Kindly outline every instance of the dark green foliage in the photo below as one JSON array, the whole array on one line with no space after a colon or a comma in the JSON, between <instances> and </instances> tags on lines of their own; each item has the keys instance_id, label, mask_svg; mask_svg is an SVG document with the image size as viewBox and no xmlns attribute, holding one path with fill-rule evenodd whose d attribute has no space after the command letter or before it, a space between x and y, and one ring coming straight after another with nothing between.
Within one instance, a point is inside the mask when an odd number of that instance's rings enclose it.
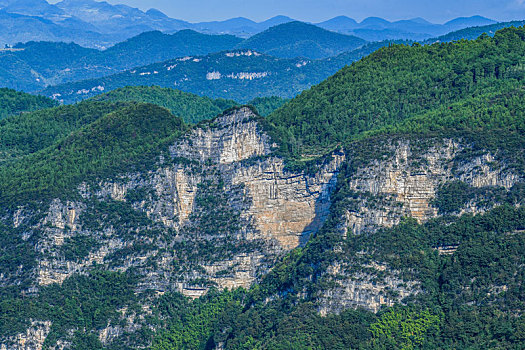
<instances>
[{"instance_id":1,"label":"dark green foliage","mask_svg":"<svg viewBox=\"0 0 525 350\"><path fill-rule=\"evenodd\" d=\"M243 294L242 290L234 292L220 292L212 291L205 296L191 303L184 297L176 293L163 296L156 303L156 309L159 316L164 317L169 317L165 330L159 332L153 343L152 349L158 350L179 349L208 349L209 340L213 335L213 331L218 321L223 317L224 310L231 310L234 312L241 309L241 302Z\"/></svg>"},{"instance_id":2,"label":"dark green foliage","mask_svg":"<svg viewBox=\"0 0 525 350\"><path fill-rule=\"evenodd\" d=\"M187 123L197 123L203 120L211 119L220 114L224 111L240 104L232 100L220 99L211 99L169 88L163 88L156 86L132 86L117 89L108 93L96 96L90 99L96 101L127 102L133 101L154 104L169 109L175 115L180 117ZM260 97L247 102L247 105L253 105L262 116L267 116L287 102L287 100L275 96L273 97Z\"/></svg>"},{"instance_id":3,"label":"dark green foliage","mask_svg":"<svg viewBox=\"0 0 525 350\"><path fill-rule=\"evenodd\" d=\"M37 254L34 249L34 246L38 240L38 236L23 226L15 229L0 222L0 273L6 281L13 285L18 285L19 288L27 288L31 281L31 269L35 267ZM27 233L33 233L29 237L23 238L24 231Z\"/></svg>"},{"instance_id":4,"label":"dark green foliage","mask_svg":"<svg viewBox=\"0 0 525 350\"><path fill-rule=\"evenodd\" d=\"M156 106L144 104L135 104L111 113L80 129L52 146L14 162L5 167L0 168L0 201L11 205L25 201L36 200L63 196L83 181L88 181L111 176L119 172L137 171L148 166L151 162L155 162L156 158L167 145L187 129L180 117L175 117L166 110Z\"/></svg>"},{"instance_id":5,"label":"dark green foliage","mask_svg":"<svg viewBox=\"0 0 525 350\"><path fill-rule=\"evenodd\" d=\"M226 237L230 235L235 235L241 229L242 221L240 216L240 212L233 207L230 202L229 197L232 193L225 193L223 181L216 183L209 181L205 181L199 184L194 204L194 209L189 219L192 224L188 229L188 233L198 231L201 235L206 236Z\"/></svg>"},{"instance_id":6,"label":"dark green foliage","mask_svg":"<svg viewBox=\"0 0 525 350\"><path fill-rule=\"evenodd\" d=\"M65 239L63 245L61 246L61 250L66 260L79 262L88 256L90 252L96 249L99 245L95 238L88 236L73 236L75 237Z\"/></svg>"},{"instance_id":7,"label":"dark green foliage","mask_svg":"<svg viewBox=\"0 0 525 350\"><path fill-rule=\"evenodd\" d=\"M106 114L117 110L127 105L122 103L118 104L95 102L86 102L71 106L63 106L35 112L10 117L0 120L0 163L11 158L30 154L48 147L72 132L100 118Z\"/></svg>"},{"instance_id":8,"label":"dark green foliage","mask_svg":"<svg viewBox=\"0 0 525 350\"><path fill-rule=\"evenodd\" d=\"M274 96L271 97L256 98L246 103L255 107L259 115L266 117L279 108L285 104L289 100Z\"/></svg>"},{"instance_id":9,"label":"dark green foliage","mask_svg":"<svg viewBox=\"0 0 525 350\"><path fill-rule=\"evenodd\" d=\"M525 28L509 28L498 32L494 38L484 37L477 40L427 46L416 45L411 47L396 45L382 49L344 69L319 85L303 93L267 118L270 128L280 141L282 154L296 158L316 156L347 142L365 131L401 122L406 119L463 99L494 91L502 86L519 87L523 79L525 60L521 54L525 45Z\"/></svg>"},{"instance_id":10,"label":"dark green foliage","mask_svg":"<svg viewBox=\"0 0 525 350\"><path fill-rule=\"evenodd\" d=\"M336 33L315 26L310 24L295 21L275 26L261 33L255 35L237 45L237 48L252 49L277 57L286 58L303 57L313 59L319 59L334 56L343 52L351 51L366 43L363 39L353 36Z\"/></svg>"},{"instance_id":11,"label":"dark green foliage","mask_svg":"<svg viewBox=\"0 0 525 350\"><path fill-rule=\"evenodd\" d=\"M13 115L16 115L23 112L26 112L53 107L57 105L56 102L46 97L37 95L32 95L5 88L0 88L0 119Z\"/></svg>"},{"instance_id":12,"label":"dark green foliage","mask_svg":"<svg viewBox=\"0 0 525 350\"><path fill-rule=\"evenodd\" d=\"M118 309L127 306L135 305L139 297L134 292L133 288L138 280L132 274L100 271L95 271L86 276L76 276L69 278L61 285L55 284L42 288L37 296L13 299L4 297L0 305L0 334L4 336L13 335L27 327L30 319L39 320L48 320L52 322L51 331L45 341L45 346L53 346L57 340L67 338L67 334L71 330L75 331L73 338L73 344L80 349L92 348L91 344L100 348L96 331L105 328L109 322L118 323L121 317Z\"/></svg>"},{"instance_id":13,"label":"dark green foliage","mask_svg":"<svg viewBox=\"0 0 525 350\"><path fill-rule=\"evenodd\" d=\"M341 168L328 219L320 231L304 246L288 254L250 291L213 291L194 302L172 292L156 299L135 292L145 285L133 274L94 271L67 279L62 285L43 287L36 296L22 297L29 286L29 274L37 259L35 248L40 233L34 223L24 223L16 229L0 224L0 271L14 287L1 289L0 335L12 335L26 330L31 319L53 321L52 329L45 345L52 346L59 339L70 339L74 348L102 348L96 334L107 325L126 323L118 310L126 307L139 314L137 302L152 303L153 314L145 316L143 327L133 335L124 336L146 346L152 338L154 349L349 349L472 349L479 348L522 349L525 338L524 308L525 186L520 182L510 189L496 188L475 189L457 180L439 187L435 204L446 216L423 223L404 218L399 225L360 235L341 237L341 220L347 210L357 210L356 202L363 198L372 209L387 204L390 198L355 192L350 182L357 169L392 155L386 146L399 140L410 141L414 161L421 168L427 164L417 155L445 138L459 139L464 146L450 165L452 174L459 177L460 165L490 151L498 161L493 164L522 173L524 166L523 53L525 37L524 28L500 31L493 39L485 36L475 41L427 46L392 46L381 50L282 107L268 118L267 129L282 146L281 154L292 160L310 159L311 169L323 163L317 156L343 145L348 159ZM20 155L29 154L0 167L0 197L2 208L60 197L72 198L72 191L82 181L92 182L130 172L149 170L173 141L188 130L183 121L160 107L139 103L116 105L98 103L109 111L94 115L95 102L34 113L52 121L53 111L71 111L63 115L65 130L50 122L50 134L31 148L31 142L20 140ZM162 228L134 205L156 194L148 186L130 191L124 201L86 199L80 226L103 237L108 232L129 244L104 258L108 268L118 267L135 255L163 249L173 253L173 276L186 276L187 285L210 287L213 283L203 277L204 265L233 258L236 254L260 252L259 242L237 239L251 223L240 214L251 203L244 201L244 187L228 185L229 192L210 162L194 168L206 179L197 190L190 220L179 232ZM319 316L319 300L333 289L335 281L325 273L336 261L342 264L341 274L355 275L373 273L373 284L393 276L409 287L415 282L420 292L402 301L406 305L383 309L377 314L362 310L347 310L338 315ZM57 251L69 260L80 260L97 247L96 234L89 238L77 232ZM487 211L483 214L454 216L472 200ZM270 109L281 102L276 99L253 101ZM131 89L118 91L130 100L141 97ZM172 93L158 88L140 88L153 94ZM388 267L381 273L369 267L375 263ZM122 342L111 345L112 349L126 348ZM26 125L40 126L31 116ZM222 100L216 103L228 108L230 102ZM156 265L155 256L145 264ZM216 273L228 277L228 269Z\"/></svg>"},{"instance_id":14,"label":"dark green foliage","mask_svg":"<svg viewBox=\"0 0 525 350\"><path fill-rule=\"evenodd\" d=\"M502 203L507 197L506 189L497 187L489 188L476 188L460 181L454 181L441 186L436 195L436 197L433 203L439 210L441 214L449 214L458 212L461 209L470 201L475 200L480 204L482 198L487 204Z\"/></svg>"},{"instance_id":15,"label":"dark green foliage","mask_svg":"<svg viewBox=\"0 0 525 350\"><path fill-rule=\"evenodd\" d=\"M234 101L226 100L214 100L207 97L203 97L173 89L154 86L150 87L140 86L128 87L118 89L102 95L97 96L91 99L96 101L127 102L131 101L148 103L167 108L173 114L180 117L187 123L197 123L203 120L210 119L218 115L224 110L238 104Z\"/></svg>"}]
</instances>

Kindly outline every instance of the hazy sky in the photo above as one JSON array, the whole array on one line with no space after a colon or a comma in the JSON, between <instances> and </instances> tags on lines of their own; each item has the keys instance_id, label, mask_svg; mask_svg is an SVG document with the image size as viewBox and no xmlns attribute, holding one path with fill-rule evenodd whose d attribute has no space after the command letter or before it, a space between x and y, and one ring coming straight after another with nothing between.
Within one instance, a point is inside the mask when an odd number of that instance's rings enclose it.
<instances>
[{"instance_id":1,"label":"hazy sky","mask_svg":"<svg viewBox=\"0 0 525 350\"><path fill-rule=\"evenodd\" d=\"M498 20L525 19L525 0L107 0L113 4L121 3L144 9L155 8L159 9L172 17L193 22L224 19L242 16L258 21L282 14L304 21L317 22L339 15L345 15L358 20L371 16L377 16L392 20L422 17L433 22L440 23L459 16L469 16L477 14Z\"/></svg>"}]
</instances>

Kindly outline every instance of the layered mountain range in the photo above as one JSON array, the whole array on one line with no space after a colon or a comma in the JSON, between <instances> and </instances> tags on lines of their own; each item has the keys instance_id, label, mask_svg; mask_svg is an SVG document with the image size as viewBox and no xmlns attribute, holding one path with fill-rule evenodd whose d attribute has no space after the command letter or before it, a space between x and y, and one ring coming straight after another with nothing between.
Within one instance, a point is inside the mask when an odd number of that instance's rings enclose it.
<instances>
[{"instance_id":1,"label":"layered mountain range","mask_svg":"<svg viewBox=\"0 0 525 350\"><path fill-rule=\"evenodd\" d=\"M263 118L256 107L233 105L211 119L209 114L229 102L146 86L123 89L75 104L51 107L44 105L52 100L31 101L31 96L4 91L27 103L0 121L0 345L7 349L349 349L438 349L485 348L520 349L525 341L524 305L525 182L525 27L504 29L469 41L385 45L288 101L252 101L272 111ZM205 68L225 60L270 60L269 56L245 49L169 62L184 71L209 59L200 69L213 82L233 78L218 69L207 73ZM154 66L128 74L156 76ZM247 96L250 90L243 88L234 95Z\"/></svg>"},{"instance_id":2,"label":"layered mountain range","mask_svg":"<svg viewBox=\"0 0 525 350\"><path fill-rule=\"evenodd\" d=\"M235 18L223 21L193 23L171 18L156 9L151 9L145 12L125 5L113 5L104 1L86 0L64 0L53 5L44 0L5 0L0 3L0 28L3 28L0 35L0 44L13 44L35 40L74 42L87 47L106 48L114 44L147 31L157 30L170 33L185 29L189 29L208 34L228 34L246 38L252 36L277 25L295 21L287 16L278 16L259 23L245 18ZM492 24L496 21L478 16L467 18L458 18L443 24L434 24L419 18L392 22L379 18L368 18L359 23L349 17L337 17L318 24L319 27L349 35L354 35L369 41L392 40L399 39L422 40L468 27Z\"/></svg>"},{"instance_id":3,"label":"layered mountain range","mask_svg":"<svg viewBox=\"0 0 525 350\"><path fill-rule=\"evenodd\" d=\"M226 98L245 102L256 97L278 96L288 98L320 82L342 68L382 47L397 43L413 43L404 41L388 41L367 43L355 37L334 33L315 26L299 22L290 22L269 29L246 40L229 35L208 35L189 30L180 31L174 34L164 34L158 31L144 33L102 51L85 48L75 44L43 42L31 42L0 52L0 82L7 87L32 92L39 92L66 103L74 102L127 85L158 85L217 98ZM492 36L497 29L522 25L524 22L508 22L481 27L473 27L427 40L421 43L447 42L458 39L473 39L484 33Z\"/></svg>"}]
</instances>

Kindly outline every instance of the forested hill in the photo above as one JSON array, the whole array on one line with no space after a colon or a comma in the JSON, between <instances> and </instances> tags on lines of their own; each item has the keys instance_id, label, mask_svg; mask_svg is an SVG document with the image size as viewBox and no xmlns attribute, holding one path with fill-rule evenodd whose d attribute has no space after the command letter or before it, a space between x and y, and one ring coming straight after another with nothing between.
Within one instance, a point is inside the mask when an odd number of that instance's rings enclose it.
<instances>
[{"instance_id":1,"label":"forested hill","mask_svg":"<svg viewBox=\"0 0 525 350\"><path fill-rule=\"evenodd\" d=\"M252 49L273 56L287 58L303 57L313 59L319 59L334 56L343 52L355 50L367 42L363 39L353 36L341 34L329 31L310 24L295 21L275 26L261 33L255 35L238 44L236 48L247 49Z\"/></svg>"},{"instance_id":2,"label":"forested hill","mask_svg":"<svg viewBox=\"0 0 525 350\"><path fill-rule=\"evenodd\" d=\"M263 119L248 107L233 107L213 119L190 125L163 107L129 100L168 100L167 107L192 116L210 112L219 102L157 87L133 87L111 92L100 99L7 117L0 121L0 245L0 347L17 347L91 349L370 349L522 349L525 342L525 175L525 28L508 28L475 40L427 45L388 45L303 93ZM192 59L171 62L184 68L201 63ZM248 51L240 51L238 58L245 59Z\"/></svg>"},{"instance_id":3,"label":"forested hill","mask_svg":"<svg viewBox=\"0 0 525 350\"><path fill-rule=\"evenodd\" d=\"M207 35L188 30L184 30L173 34L164 34L157 31L144 33L117 44L105 50L88 49L73 43L47 42L30 42L16 45L16 51L0 51L0 83L5 86L26 91L35 91L50 85L102 76L123 71L127 69L170 59L192 55L203 55L219 51L231 49L243 39L228 35Z\"/></svg>"},{"instance_id":4,"label":"forested hill","mask_svg":"<svg viewBox=\"0 0 525 350\"><path fill-rule=\"evenodd\" d=\"M482 26L478 26L470 27L455 31L449 33L438 37L429 39L423 42L429 44L436 42L447 42L464 39L469 40L477 39L480 35L485 34L492 36L499 30L504 28L513 27L519 27L525 25L525 21L512 21L510 22L503 22Z\"/></svg>"},{"instance_id":5,"label":"forested hill","mask_svg":"<svg viewBox=\"0 0 525 350\"><path fill-rule=\"evenodd\" d=\"M127 86L140 85L155 85L174 88L184 91L213 98L222 98L235 100L244 103L256 97L275 96L289 98L294 96L301 91L320 81L337 70L335 66L341 62L335 62L333 67L319 67L319 63L299 58L291 59L281 59L258 53L252 50L236 50L223 52L202 56L194 56L175 59L132 69L125 72L101 78L81 81L49 87L43 90L43 94L70 103L97 95L104 92Z\"/></svg>"},{"instance_id":6,"label":"forested hill","mask_svg":"<svg viewBox=\"0 0 525 350\"><path fill-rule=\"evenodd\" d=\"M395 123L437 107L505 87L518 88L525 77L523 52L525 47L525 28L506 28L496 33L494 38L486 36L473 41L463 41L451 43L438 43L431 45L393 45L382 48L339 72L320 84L304 92L269 117L267 121L276 131L282 143L282 153L296 157L321 154L353 139L365 131Z\"/></svg>"},{"instance_id":7,"label":"forested hill","mask_svg":"<svg viewBox=\"0 0 525 350\"><path fill-rule=\"evenodd\" d=\"M5 88L0 88L0 119L23 112L27 112L42 109L49 108L57 105L57 102L46 97L32 95Z\"/></svg>"},{"instance_id":8,"label":"forested hill","mask_svg":"<svg viewBox=\"0 0 525 350\"><path fill-rule=\"evenodd\" d=\"M223 99L213 99L196 95L178 90L167 88L163 88L156 86L127 86L129 87L120 88L104 94L89 99L95 101L120 102L140 102L149 103L169 109L175 115L179 116L187 123L197 123L203 120L211 119L229 108L241 105L235 101ZM277 97L267 97L263 98L257 98L246 103L255 107L261 115L266 116L284 104L287 100Z\"/></svg>"},{"instance_id":9,"label":"forested hill","mask_svg":"<svg viewBox=\"0 0 525 350\"><path fill-rule=\"evenodd\" d=\"M184 57L132 69L125 72L96 79L92 79L52 86L42 90L42 94L70 104L102 93L127 86L150 86L155 85L168 88L174 88L184 91L213 98L233 99L245 104L254 98L276 96L283 98L292 98L302 91L320 82L344 67L384 46L393 44L387 41L367 44L358 49L320 60L312 60L300 58L287 59L270 56L251 50L237 50L217 53L204 56Z\"/></svg>"}]
</instances>

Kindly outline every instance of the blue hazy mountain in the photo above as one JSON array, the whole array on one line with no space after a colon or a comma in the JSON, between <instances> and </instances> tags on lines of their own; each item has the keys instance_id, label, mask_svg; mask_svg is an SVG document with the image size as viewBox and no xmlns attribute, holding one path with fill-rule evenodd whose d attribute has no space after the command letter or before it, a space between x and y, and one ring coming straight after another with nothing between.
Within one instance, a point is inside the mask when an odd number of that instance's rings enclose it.
<instances>
[{"instance_id":1,"label":"blue hazy mountain","mask_svg":"<svg viewBox=\"0 0 525 350\"><path fill-rule=\"evenodd\" d=\"M375 17L370 17L365 19L359 23L353 19L345 16L341 16L316 24L320 27L341 33L357 36L369 41L392 40L399 39L422 40L446 34L447 33L469 27L495 24L496 21L480 16L463 17L452 20L444 24L437 24L431 23L422 18L416 18L391 22L381 18Z\"/></svg>"},{"instance_id":2,"label":"blue hazy mountain","mask_svg":"<svg viewBox=\"0 0 525 350\"><path fill-rule=\"evenodd\" d=\"M274 26L294 21L294 19L284 16L277 16L261 22L256 22L243 17L239 17L221 21L191 23L178 19L171 18L155 8L145 11L125 5L114 5L104 1L86 0L64 0L53 5L44 0L0 0L0 9L2 13L0 20L0 45L39 40L73 42L85 46L97 48L105 48L144 32L157 30L168 33L173 33L180 30L189 29L208 34L229 34L246 38L262 32ZM420 18L391 22L382 18L370 17L359 23L350 17L340 16L315 25L322 28L344 34L357 36L368 41L392 40L399 39L424 40L468 27L494 24L495 21L479 16L457 18L444 24L434 24ZM311 45L302 45L304 49L316 49Z\"/></svg>"},{"instance_id":3,"label":"blue hazy mountain","mask_svg":"<svg viewBox=\"0 0 525 350\"><path fill-rule=\"evenodd\" d=\"M304 57L312 59L324 58L334 56L343 52L354 50L367 42L355 36L346 35L326 30L316 26L302 22L294 21L275 26L240 43L237 47L242 48L253 49L274 56L284 58Z\"/></svg>"},{"instance_id":4,"label":"blue hazy mountain","mask_svg":"<svg viewBox=\"0 0 525 350\"><path fill-rule=\"evenodd\" d=\"M143 33L102 51L89 48L85 48L73 43L47 42L30 42L14 46L15 50L8 50L0 51L0 86L10 87L27 91L33 91L41 89L48 85L103 76L116 73L130 68L190 55L204 55L214 52L232 49L236 45L243 40L232 35L208 35L189 30L183 30L173 34L166 34L156 31Z\"/></svg>"}]
</instances>

